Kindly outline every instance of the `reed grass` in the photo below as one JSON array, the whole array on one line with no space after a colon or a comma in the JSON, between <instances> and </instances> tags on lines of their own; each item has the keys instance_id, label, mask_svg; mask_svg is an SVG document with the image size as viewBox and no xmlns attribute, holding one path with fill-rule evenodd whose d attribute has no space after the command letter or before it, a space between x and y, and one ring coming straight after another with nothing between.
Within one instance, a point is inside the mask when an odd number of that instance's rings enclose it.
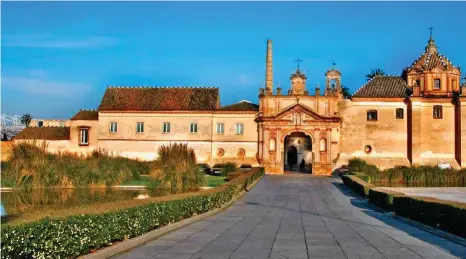
<instances>
[{"instance_id":1,"label":"reed grass","mask_svg":"<svg viewBox=\"0 0 466 259\"><path fill-rule=\"evenodd\" d=\"M19 143L11 147L10 157L8 161L2 162L2 171L1 175L3 183L15 183L15 187L26 189L57 188L65 188L118 185L131 179L138 180L141 173L146 175L149 171L150 163L138 161L120 157L114 157L104 150L99 149L94 151L91 156L84 158L76 154L67 153L51 154L46 152L46 147L33 144L23 143Z\"/></svg>"},{"instance_id":2,"label":"reed grass","mask_svg":"<svg viewBox=\"0 0 466 259\"><path fill-rule=\"evenodd\" d=\"M442 169L435 166L398 166L383 170L378 169L375 165L368 164L368 163L361 159L356 158L349 161L349 171L357 174L359 173L366 176L364 179L371 183L382 183L399 184L409 186L461 186L466 187L466 170L464 169L459 170L453 169Z\"/></svg>"}]
</instances>

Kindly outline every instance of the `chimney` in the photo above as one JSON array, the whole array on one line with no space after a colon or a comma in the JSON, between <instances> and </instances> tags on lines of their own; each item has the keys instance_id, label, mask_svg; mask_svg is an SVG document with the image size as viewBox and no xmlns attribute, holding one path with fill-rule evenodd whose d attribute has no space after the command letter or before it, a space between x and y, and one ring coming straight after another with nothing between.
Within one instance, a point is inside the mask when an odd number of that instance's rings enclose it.
<instances>
[{"instance_id":1,"label":"chimney","mask_svg":"<svg viewBox=\"0 0 466 259\"><path fill-rule=\"evenodd\" d=\"M266 62L266 90L265 88L266 95L272 95L273 84L273 80L272 63L272 40L267 40Z\"/></svg>"}]
</instances>

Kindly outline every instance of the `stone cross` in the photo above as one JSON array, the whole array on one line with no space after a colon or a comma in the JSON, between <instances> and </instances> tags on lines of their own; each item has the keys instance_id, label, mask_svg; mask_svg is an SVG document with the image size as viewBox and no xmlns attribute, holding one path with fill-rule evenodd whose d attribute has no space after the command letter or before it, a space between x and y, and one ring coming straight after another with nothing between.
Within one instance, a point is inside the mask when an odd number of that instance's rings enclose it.
<instances>
[{"instance_id":1,"label":"stone cross","mask_svg":"<svg viewBox=\"0 0 466 259\"><path fill-rule=\"evenodd\" d=\"M300 67L300 62L304 61L298 58L298 59L294 61L297 62L298 66L297 67L298 71Z\"/></svg>"}]
</instances>

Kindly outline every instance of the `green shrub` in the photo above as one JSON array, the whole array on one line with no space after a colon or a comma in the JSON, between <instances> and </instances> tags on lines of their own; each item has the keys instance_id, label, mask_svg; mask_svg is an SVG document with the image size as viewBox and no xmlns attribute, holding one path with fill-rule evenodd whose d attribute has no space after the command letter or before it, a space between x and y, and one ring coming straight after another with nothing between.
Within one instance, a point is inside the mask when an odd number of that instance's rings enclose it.
<instances>
[{"instance_id":1,"label":"green shrub","mask_svg":"<svg viewBox=\"0 0 466 259\"><path fill-rule=\"evenodd\" d=\"M466 225L463 220L466 218L466 206L433 199L395 196L393 200L393 207L396 214L400 216L405 217L454 234L462 237L466 237Z\"/></svg>"},{"instance_id":2,"label":"green shrub","mask_svg":"<svg viewBox=\"0 0 466 259\"><path fill-rule=\"evenodd\" d=\"M369 189L373 186L368 183L353 175L344 175L343 174L342 179L345 185L352 189L353 191L362 196L367 197L369 194Z\"/></svg>"},{"instance_id":3,"label":"green shrub","mask_svg":"<svg viewBox=\"0 0 466 259\"><path fill-rule=\"evenodd\" d=\"M237 167L236 163L230 162L228 162L228 164L227 162L221 172L221 175L224 176L228 176L229 172L230 173L236 172L237 168Z\"/></svg>"},{"instance_id":4,"label":"green shrub","mask_svg":"<svg viewBox=\"0 0 466 259\"><path fill-rule=\"evenodd\" d=\"M32 223L16 226L3 226L1 233L1 258L72 258L89 253L91 250L98 249L116 242L140 235L174 222L197 215L222 206L254 181L264 174L263 168L257 168L239 177L208 192L202 192L195 196L182 199L163 202L151 203L135 207L97 215L78 215L60 219L45 219Z\"/></svg>"},{"instance_id":5,"label":"green shrub","mask_svg":"<svg viewBox=\"0 0 466 259\"><path fill-rule=\"evenodd\" d=\"M389 211L393 211L393 201L395 196L401 196L402 194L394 192L378 190L376 190L372 188L373 189L369 189L369 201L379 207Z\"/></svg>"}]
</instances>

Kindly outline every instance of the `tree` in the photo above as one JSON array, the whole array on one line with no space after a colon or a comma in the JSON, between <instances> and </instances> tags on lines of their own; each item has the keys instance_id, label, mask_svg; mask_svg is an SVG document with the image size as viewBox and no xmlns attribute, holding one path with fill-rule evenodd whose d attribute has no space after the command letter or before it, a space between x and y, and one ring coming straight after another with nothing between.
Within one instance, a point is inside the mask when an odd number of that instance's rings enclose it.
<instances>
[{"instance_id":1,"label":"tree","mask_svg":"<svg viewBox=\"0 0 466 259\"><path fill-rule=\"evenodd\" d=\"M342 93L344 98L348 98L352 96L351 95L348 87L344 85L341 85Z\"/></svg>"},{"instance_id":2,"label":"tree","mask_svg":"<svg viewBox=\"0 0 466 259\"><path fill-rule=\"evenodd\" d=\"M29 114L24 114L21 118L21 123L26 125L26 127L28 127L32 119L32 116Z\"/></svg>"},{"instance_id":3,"label":"tree","mask_svg":"<svg viewBox=\"0 0 466 259\"><path fill-rule=\"evenodd\" d=\"M385 73L382 69L376 68L377 69L372 69L372 71L368 74L366 76L367 80L371 80L372 79L376 76L383 75L385 75Z\"/></svg>"}]
</instances>

